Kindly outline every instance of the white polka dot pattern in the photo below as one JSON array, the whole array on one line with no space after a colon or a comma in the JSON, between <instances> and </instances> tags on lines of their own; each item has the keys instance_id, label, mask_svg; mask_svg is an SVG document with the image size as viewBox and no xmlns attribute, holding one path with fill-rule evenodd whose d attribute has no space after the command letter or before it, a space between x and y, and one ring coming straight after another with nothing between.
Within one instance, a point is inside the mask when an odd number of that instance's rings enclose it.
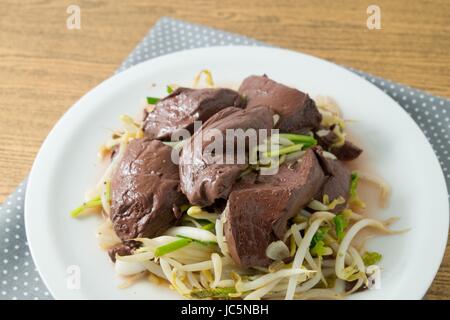
<instances>
[{"instance_id":1,"label":"white polka dot pattern","mask_svg":"<svg viewBox=\"0 0 450 320\"><path fill-rule=\"evenodd\" d=\"M26 182L25 180L0 208L0 299L51 299L50 295L36 270L30 254L26 240L23 219L23 207ZM425 92L391 82L356 70L351 70L365 78L384 91L400 104L418 124L430 142L439 160L447 182L447 186L450 186L450 100L429 95ZM249 38L169 18L161 18L123 63L117 72L122 71L131 66L143 61L162 55L186 49L222 45L268 45Z\"/></svg>"},{"instance_id":2,"label":"white polka dot pattern","mask_svg":"<svg viewBox=\"0 0 450 320\"><path fill-rule=\"evenodd\" d=\"M440 163L446 182L448 191L450 189L450 99L434 96L420 90L414 89L408 86L395 83L357 70L349 69L368 80L394 99L411 117L419 126L431 145Z\"/></svg>"},{"instance_id":3,"label":"white polka dot pattern","mask_svg":"<svg viewBox=\"0 0 450 320\"><path fill-rule=\"evenodd\" d=\"M49 299L50 295L42 281L35 267L31 257L26 239L23 217L23 210L26 181L21 183L13 194L9 196L0 208L0 299Z\"/></svg>"}]
</instances>

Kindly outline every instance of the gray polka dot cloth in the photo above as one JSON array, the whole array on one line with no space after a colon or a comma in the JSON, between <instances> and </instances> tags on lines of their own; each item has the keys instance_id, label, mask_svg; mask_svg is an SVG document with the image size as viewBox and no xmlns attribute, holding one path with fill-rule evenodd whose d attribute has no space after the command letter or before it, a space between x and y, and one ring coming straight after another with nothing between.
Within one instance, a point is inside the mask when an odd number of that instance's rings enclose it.
<instances>
[{"instance_id":1,"label":"gray polka dot cloth","mask_svg":"<svg viewBox=\"0 0 450 320\"><path fill-rule=\"evenodd\" d=\"M29 251L24 228L23 206L26 182L25 180L0 208L0 299L51 299L51 296L42 281L35 267ZM424 92L358 71L351 70L370 81L389 95L401 105L419 125L435 150L445 176L448 185L450 188L450 100L430 95ZM249 38L169 18L161 18L123 63L117 72L122 71L135 64L158 56L185 49L221 45L268 45Z\"/></svg>"}]
</instances>

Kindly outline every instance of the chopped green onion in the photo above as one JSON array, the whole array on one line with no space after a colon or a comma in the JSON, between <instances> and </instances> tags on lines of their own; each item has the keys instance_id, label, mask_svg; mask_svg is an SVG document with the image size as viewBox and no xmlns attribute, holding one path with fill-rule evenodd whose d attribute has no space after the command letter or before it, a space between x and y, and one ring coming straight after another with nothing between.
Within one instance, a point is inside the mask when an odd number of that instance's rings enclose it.
<instances>
[{"instance_id":1,"label":"chopped green onion","mask_svg":"<svg viewBox=\"0 0 450 320\"><path fill-rule=\"evenodd\" d=\"M265 156L269 158L272 157L279 156L285 154L293 153L294 152L299 151L303 148L303 144L297 144L289 146L281 148L280 148L277 150L265 152Z\"/></svg>"},{"instance_id":2,"label":"chopped green onion","mask_svg":"<svg viewBox=\"0 0 450 320\"><path fill-rule=\"evenodd\" d=\"M357 172L355 170L353 173L352 171L351 177L350 192L350 196L353 198L357 197L357 188L359 180L359 177Z\"/></svg>"},{"instance_id":3,"label":"chopped green onion","mask_svg":"<svg viewBox=\"0 0 450 320\"><path fill-rule=\"evenodd\" d=\"M310 252L312 255L319 256L331 255L332 253L332 249L326 246L324 240L330 228L326 227L322 227L317 230L312 239L310 245Z\"/></svg>"},{"instance_id":4,"label":"chopped green onion","mask_svg":"<svg viewBox=\"0 0 450 320\"><path fill-rule=\"evenodd\" d=\"M166 88L168 94L170 94L174 91L172 87L169 85L167 85Z\"/></svg>"},{"instance_id":5,"label":"chopped green onion","mask_svg":"<svg viewBox=\"0 0 450 320\"><path fill-rule=\"evenodd\" d=\"M344 238L345 234L345 229L348 225L349 224L349 220L347 216L344 214L338 214L333 218L333 222L335 225L335 229L337 237L339 242Z\"/></svg>"},{"instance_id":6,"label":"chopped green onion","mask_svg":"<svg viewBox=\"0 0 450 320\"><path fill-rule=\"evenodd\" d=\"M188 245L192 242L192 240L187 238L183 238L156 248L155 253L155 257L160 257L169 253L175 251Z\"/></svg>"},{"instance_id":7,"label":"chopped green onion","mask_svg":"<svg viewBox=\"0 0 450 320\"><path fill-rule=\"evenodd\" d=\"M325 245L324 241L321 240L317 242L316 243L310 250L310 252L312 255L320 257L321 256L331 255L333 253L331 248L330 248L326 246Z\"/></svg>"},{"instance_id":8,"label":"chopped green onion","mask_svg":"<svg viewBox=\"0 0 450 320\"><path fill-rule=\"evenodd\" d=\"M157 103L160 99L161 98L151 97L147 97L147 103L153 105Z\"/></svg>"},{"instance_id":9,"label":"chopped green onion","mask_svg":"<svg viewBox=\"0 0 450 320\"><path fill-rule=\"evenodd\" d=\"M316 246L316 245L319 241L323 241L325 237L329 230L329 228L327 227L322 227L317 230L312 239L310 244L310 248L312 248Z\"/></svg>"},{"instance_id":10,"label":"chopped green onion","mask_svg":"<svg viewBox=\"0 0 450 320\"><path fill-rule=\"evenodd\" d=\"M210 231L208 230L213 230L215 227L215 223L211 223L213 222L209 223L205 225L204 225L200 228L206 230Z\"/></svg>"},{"instance_id":11,"label":"chopped green onion","mask_svg":"<svg viewBox=\"0 0 450 320\"><path fill-rule=\"evenodd\" d=\"M229 298L231 293L232 294L237 293L235 287L225 287L225 288L203 289L193 289L190 294L191 297L199 299L210 298Z\"/></svg>"},{"instance_id":12,"label":"chopped green onion","mask_svg":"<svg viewBox=\"0 0 450 320\"><path fill-rule=\"evenodd\" d=\"M317 144L317 140L314 137L307 135L292 134L286 133L283 133L279 134L280 137L285 138L297 144L301 143L302 144L306 147L308 147L313 146Z\"/></svg>"},{"instance_id":13,"label":"chopped green onion","mask_svg":"<svg viewBox=\"0 0 450 320\"><path fill-rule=\"evenodd\" d=\"M111 181L106 181L105 184L105 194L106 200L109 204L111 200Z\"/></svg>"},{"instance_id":14,"label":"chopped green onion","mask_svg":"<svg viewBox=\"0 0 450 320\"><path fill-rule=\"evenodd\" d=\"M71 211L70 215L75 218L76 217L80 215L85 209L97 207L102 205L101 199L100 196L97 197L89 201L82 204L82 205Z\"/></svg>"},{"instance_id":15,"label":"chopped green onion","mask_svg":"<svg viewBox=\"0 0 450 320\"><path fill-rule=\"evenodd\" d=\"M350 189L349 191L350 197L348 203L351 207L356 208L364 209L366 206L364 202L359 198L357 191L357 189L359 181L359 176L358 174L355 170L351 175Z\"/></svg>"},{"instance_id":16,"label":"chopped green onion","mask_svg":"<svg viewBox=\"0 0 450 320\"><path fill-rule=\"evenodd\" d=\"M183 216L181 219L182 224L180 225L183 226L188 226L192 224L196 225L199 228L204 225L206 225L210 223L211 221L204 219L198 219L191 217L188 215L183 215ZM181 211L184 212L186 211ZM183 209L182 207L181 209ZM187 222L187 225L186 224ZM199 225L201 226L198 226Z\"/></svg>"},{"instance_id":17,"label":"chopped green onion","mask_svg":"<svg viewBox=\"0 0 450 320\"><path fill-rule=\"evenodd\" d=\"M180 235L176 235L176 237L183 239L187 239L193 242L195 242L205 246L214 245L218 243L211 241L204 241L191 238L186 236ZM202 227L201 229L203 229Z\"/></svg>"},{"instance_id":18,"label":"chopped green onion","mask_svg":"<svg viewBox=\"0 0 450 320\"><path fill-rule=\"evenodd\" d=\"M375 265L382 259L382 255L380 253L376 252L366 252L363 256L362 258L366 266Z\"/></svg>"}]
</instances>

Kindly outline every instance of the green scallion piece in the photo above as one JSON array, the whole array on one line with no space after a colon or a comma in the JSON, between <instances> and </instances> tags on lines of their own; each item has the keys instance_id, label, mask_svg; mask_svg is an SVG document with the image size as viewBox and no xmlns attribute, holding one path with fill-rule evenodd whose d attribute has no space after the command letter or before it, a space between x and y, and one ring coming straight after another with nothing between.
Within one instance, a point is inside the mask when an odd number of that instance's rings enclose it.
<instances>
[{"instance_id":1,"label":"green scallion piece","mask_svg":"<svg viewBox=\"0 0 450 320\"><path fill-rule=\"evenodd\" d=\"M325 245L324 241L320 240L315 245L315 246L310 249L310 253L314 256L318 256L319 257L329 255L333 254L331 248L325 246Z\"/></svg>"},{"instance_id":2,"label":"green scallion piece","mask_svg":"<svg viewBox=\"0 0 450 320\"><path fill-rule=\"evenodd\" d=\"M169 85L167 85L166 88L168 94L170 94L174 91L172 87Z\"/></svg>"},{"instance_id":3,"label":"green scallion piece","mask_svg":"<svg viewBox=\"0 0 450 320\"><path fill-rule=\"evenodd\" d=\"M167 244L156 248L155 253L155 257L160 257L169 253L175 251L188 245L192 242L192 240L187 238L180 238L180 239Z\"/></svg>"},{"instance_id":4,"label":"green scallion piece","mask_svg":"<svg viewBox=\"0 0 450 320\"><path fill-rule=\"evenodd\" d=\"M306 147L309 147L317 144L317 140L314 137L307 135L292 134L286 133L283 133L279 134L280 137L285 138L297 144L302 144Z\"/></svg>"},{"instance_id":5,"label":"green scallion piece","mask_svg":"<svg viewBox=\"0 0 450 320\"><path fill-rule=\"evenodd\" d=\"M206 230L210 231L208 230L213 230L215 228L215 224L211 222L212 223L209 223L205 225L204 225L200 228Z\"/></svg>"},{"instance_id":6,"label":"green scallion piece","mask_svg":"<svg viewBox=\"0 0 450 320\"><path fill-rule=\"evenodd\" d=\"M357 196L357 188L359 180L359 177L357 172L355 170L351 175L351 180L350 191L349 191L351 198L356 198Z\"/></svg>"},{"instance_id":7,"label":"green scallion piece","mask_svg":"<svg viewBox=\"0 0 450 320\"><path fill-rule=\"evenodd\" d=\"M85 209L92 208L100 206L102 206L102 204L100 196L97 197L89 201L84 203L80 206L71 211L70 215L75 218L76 217L80 215Z\"/></svg>"},{"instance_id":8,"label":"green scallion piece","mask_svg":"<svg viewBox=\"0 0 450 320\"><path fill-rule=\"evenodd\" d=\"M303 146L303 144L295 144L293 145L281 148L280 148L277 150L265 152L265 156L270 158L271 157L279 156L285 154L287 154L302 150Z\"/></svg>"},{"instance_id":9,"label":"green scallion piece","mask_svg":"<svg viewBox=\"0 0 450 320\"><path fill-rule=\"evenodd\" d=\"M108 204L111 200L111 181L106 181L105 184L105 193L106 201L108 201Z\"/></svg>"},{"instance_id":10,"label":"green scallion piece","mask_svg":"<svg viewBox=\"0 0 450 320\"><path fill-rule=\"evenodd\" d=\"M218 244L215 242L203 241L195 239L180 235L176 235L176 237L183 239L187 239L193 242L195 242L202 245L206 246Z\"/></svg>"},{"instance_id":11,"label":"green scallion piece","mask_svg":"<svg viewBox=\"0 0 450 320\"><path fill-rule=\"evenodd\" d=\"M345 236L345 228L347 228L349 221L348 217L344 214L338 214L333 218L333 222L335 226L336 235L338 239L339 243Z\"/></svg>"},{"instance_id":12,"label":"green scallion piece","mask_svg":"<svg viewBox=\"0 0 450 320\"><path fill-rule=\"evenodd\" d=\"M151 97L147 97L147 103L151 105L153 105L157 103L160 99L161 98Z\"/></svg>"},{"instance_id":13,"label":"green scallion piece","mask_svg":"<svg viewBox=\"0 0 450 320\"><path fill-rule=\"evenodd\" d=\"M312 239L310 244L310 248L312 248L320 241L324 240L329 230L329 228L327 227L322 227L317 230Z\"/></svg>"},{"instance_id":14,"label":"green scallion piece","mask_svg":"<svg viewBox=\"0 0 450 320\"><path fill-rule=\"evenodd\" d=\"M382 255L380 253L376 252L366 252L363 256L362 258L366 266L375 265L382 259Z\"/></svg>"}]
</instances>

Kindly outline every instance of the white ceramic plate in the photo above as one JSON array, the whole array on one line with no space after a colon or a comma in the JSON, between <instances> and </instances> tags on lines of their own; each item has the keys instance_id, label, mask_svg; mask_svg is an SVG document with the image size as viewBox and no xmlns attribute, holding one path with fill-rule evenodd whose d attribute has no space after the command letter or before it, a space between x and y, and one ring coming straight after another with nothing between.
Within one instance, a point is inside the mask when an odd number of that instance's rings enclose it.
<instances>
[{"instance_id":1,"label":"white ceramic plate","mask_svg":"<svg viewBox=\"0 0 450 320\"><path fill-rule=\"evenodd\" d=\"M188 50L160 57L140 64L105 81L81 98L62 118L53 129L44 143L36 159L29 179L26 197L25 215L28 240L34 260L41 275L53 296L58 299L175 299L179 296L165 287L158 287L146 282L127 289L117 289L119 281L106 253L98 248L94 232L100 220L93 218L74 220L68 213L83 200L86 187L92 186L99 174L96 156L98 148L110 134L110 129L121 127L117 116L125 113L137 116L144 105L145 96L165 96L165 85L172 83L190 85L196 72L205 68L211 70L218 85L237 85L248 75L266 73L275 80L297 87L313 96L320 94L333 97L341 107L346 118L357 120L352 126L377 172L390 182L393 190L390 206L378 213L380 217L400 216L400 220L392 228L410 227L411 231L405 234L374 239L369 246L383 254L381 289L362 292L352 296L357 299L420 299L427 291L440 265L447 238L449 212L446 185L438 162L429 144L419 128L400 106L372 84L336 65L310 56L285 50L271 48L234 46ZM72 278L75 269L80 271L81 281L79 290Z\"/></svg>"}]
</instances>

